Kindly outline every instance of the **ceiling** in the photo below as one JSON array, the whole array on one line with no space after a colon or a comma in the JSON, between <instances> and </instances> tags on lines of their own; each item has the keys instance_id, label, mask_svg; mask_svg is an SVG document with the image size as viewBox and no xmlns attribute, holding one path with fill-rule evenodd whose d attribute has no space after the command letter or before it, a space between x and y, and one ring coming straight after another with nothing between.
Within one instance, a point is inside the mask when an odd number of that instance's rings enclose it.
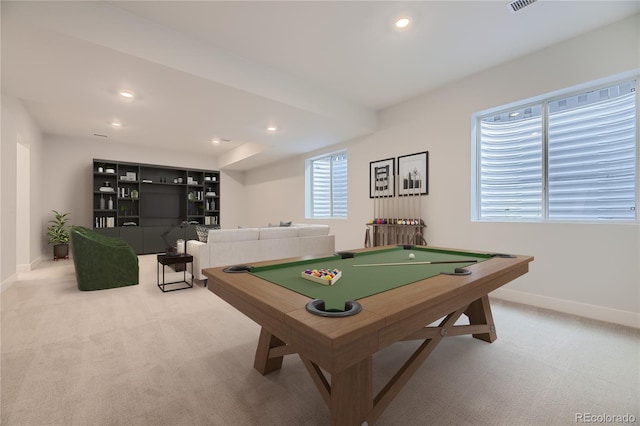
<instances>
[{"instance_id":1,"label":"ceiling","mask_svg":"<svg viewBox=\"0 0 640 426\"><path fill-rule=\"evenodd\" d=\"M456 80L639 12L639 1L564 1L540 0L513 14L503 1L427 1L423 2L369 1L255 1L117 1L111 2L1 1L2 24L2 93L20 99L45 134L97 139L166 150L178 150L215 158L221 169L245 170L368 134L376 130L377 111ZM397 16L409 16L413 21L406 31L393 30L392 23ZM117 96L120 89L132 90L136 96L131 102ZM119 129L110 125L114 120L123 124ZM227 140L214 146L212 138ZM265 130L270 125L278 126L275 132Z\"/></svg>"}]
</instances>

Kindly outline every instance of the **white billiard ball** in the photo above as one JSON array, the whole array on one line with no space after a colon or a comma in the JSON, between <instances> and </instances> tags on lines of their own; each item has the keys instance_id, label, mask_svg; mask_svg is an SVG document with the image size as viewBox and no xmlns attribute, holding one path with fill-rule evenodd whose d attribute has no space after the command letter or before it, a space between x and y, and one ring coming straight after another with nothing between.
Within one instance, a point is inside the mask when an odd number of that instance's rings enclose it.
<instances>
[{"instance_id":1,"label":"white billiard ball","mask_svg":"<svg viewBox=\"0 0 640 426\"><path fill-rule=\"evenodd\" d=\"M415 259L415 255L414 253L410 253L409 255L409 259Z\"/></svg>"}]
</instances>

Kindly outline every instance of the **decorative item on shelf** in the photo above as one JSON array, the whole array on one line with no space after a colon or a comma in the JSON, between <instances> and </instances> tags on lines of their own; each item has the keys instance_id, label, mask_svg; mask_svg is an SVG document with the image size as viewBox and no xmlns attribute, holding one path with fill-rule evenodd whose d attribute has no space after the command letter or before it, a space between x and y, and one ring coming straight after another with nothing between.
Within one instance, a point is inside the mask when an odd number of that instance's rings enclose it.
<instances>
[{"instance_id":1,"label":"decorative item on shelf","mask_svg":"<svg viewBox=\"0 0 640 426\"><path fill-rule=\"evenodd\" d=\"M104 167L102 166L98 166L97 171L99 173L103 173L104 171Z\"/></svg>"},{"instance_id":2,"label":"decorative item on shelf","mask_svg":"<svg viewBox=\"0 0 640 426\"><path fill-rule=\"evenodd\" d=\"M138 190L133 189L130 193L131 200L135 202L136 201L139 199L139 194Z\"/></svg>"},{"instance_id":3,"label":"decorative item on shelf","mask_svg":"<svg viewBox=\"0 0 640 426\"><path fill-rule=\"evenodd\" d=\"M103 195L101 193L100 197L99 206L100 210L104 210L105 208L105 200Z\"/></svg>"},{"instance_id":4,"label":"decorative item on shelf","mask_svg":"<svg viewBox=\"0 0 640 426\"><path fill-rule=\"evenodd\" d=\"M99 189L100 192L115 192L114 188L112 187L110 182L109 181L105 181L101 187Z\"/></svg>"},{"instance_id":5,"label":"decorative item on shelf","mask_svg":"<svg viewBox=\"0 0 640 426\"><path fill-rule=\"evenodd\" d=\"M113 210L113 200L111 196L110 196L108 201L107 203L107 207L109 210Z\"/></svg>"},{"instance_id":6,"label":"decorative item on shelf","mask_svg":"<svg viewBox=\"0 0 640 426\"><path fill-rule=\"evenodd\" d=\"M49 244L54 244L54 261L61 259L69 259L69 246L68 244L70 236L70 230L68 224L67 226L69 212L62 214L55 210L51 210L55 215L55 219L48 221L53 224L47 227L47 232Z\"/></svg>"},{"instance_id":7,"label":"decorative item on shelf","mask_svg":"<svg viewBox=\"0 0 640 426\"><path fill-rule=\"evenodd\" d=\"M196 197L195 192L192 191L188 193L188 201L192 203L196 201Z\"/></svg>"},{"instance_id":8,"label":"decorative item on shelf","mask_svg":"<svg viewBox=\"0 0 640 426\"><path fill-rule=\"evenodd\" d=\"M127 215L128 204L124 203L121 203L120 208L122 216L127 216L128 214Z\"/></svg>"},{"instance_id":9,"label":"decorative item on shelf","mask_svg":"<svg viewBox=\"0 0 640 426\"><path fill-rule=\"evenodd\" d=\"M113 168L107 168L106 167L105 172L111 174L115 174L115 169Z\"/></svg>"}]
</instances>

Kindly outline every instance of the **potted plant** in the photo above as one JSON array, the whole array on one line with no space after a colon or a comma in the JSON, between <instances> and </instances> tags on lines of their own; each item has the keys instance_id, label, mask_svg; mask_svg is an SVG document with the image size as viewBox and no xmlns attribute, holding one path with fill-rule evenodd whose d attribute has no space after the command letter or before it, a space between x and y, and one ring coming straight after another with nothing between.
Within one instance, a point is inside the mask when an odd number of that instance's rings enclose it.
<instances>
[{"instance_id":1,"label":"potted plant","mask_svg":"<svg viewBox=\"0 0 640 426\"><path fill-rule=\"evenodd\" d=\"M58 211L52 210L55 215L55 219L48 222L52 224L47 228L47 232L49 243L54 245L54 260L61 259L68 259L69 251L69 245L68 245L70 234L69 226L67 225L69 213L59 213Z\"/></svg>"}]
</instances>

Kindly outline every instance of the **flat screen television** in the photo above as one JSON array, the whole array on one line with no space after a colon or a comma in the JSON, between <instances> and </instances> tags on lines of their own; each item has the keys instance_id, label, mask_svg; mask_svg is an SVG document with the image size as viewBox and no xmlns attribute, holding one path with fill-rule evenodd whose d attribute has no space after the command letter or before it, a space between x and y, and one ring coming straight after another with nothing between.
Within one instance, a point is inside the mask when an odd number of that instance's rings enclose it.
<instances>
[{"instance_id":1,"label":"flat screen television","mask_svg":"<svg viewBox=\"0 0 640 426\"><path fill-rule=\"evenodd\" d=\"M161 218L165 219L172 218L178 219L181 218L181 197L179 193L142 192L140 198L140 214L141 218L157 219Z\"/></svg>"}]
</instances>

